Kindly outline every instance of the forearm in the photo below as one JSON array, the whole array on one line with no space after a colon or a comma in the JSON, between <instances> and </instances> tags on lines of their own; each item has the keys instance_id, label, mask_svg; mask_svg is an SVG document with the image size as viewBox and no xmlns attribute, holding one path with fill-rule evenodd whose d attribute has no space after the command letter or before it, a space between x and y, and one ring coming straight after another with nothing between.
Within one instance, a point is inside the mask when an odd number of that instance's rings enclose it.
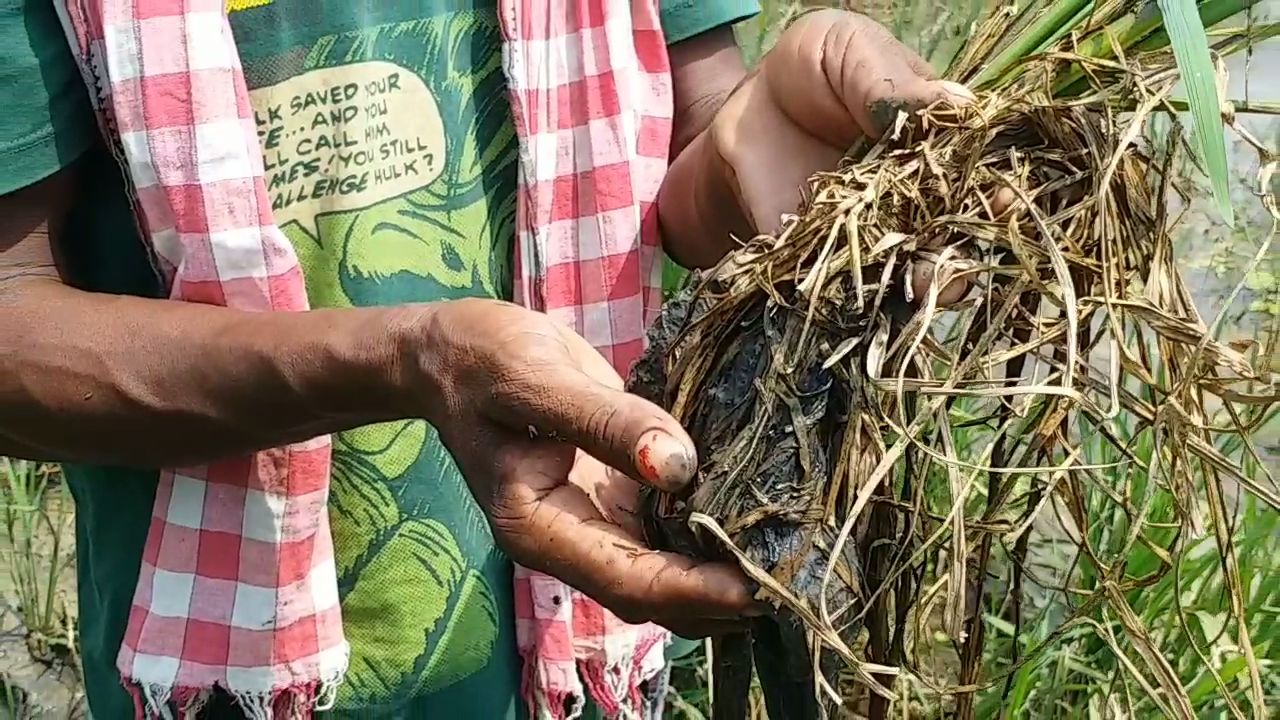
<instances>
[{"instance_id":1,"label":"forearm","mask_svg":"<svg viewBox=\"0 0 1280 720\"><path fill-rule=\"evenodd\" d=\"M406 385L408 372L399 337L421 309L370 309L289 313L249 313L199 304L86 293L40 277L0 288L0 454L55 460L145 466L196 464L399 416L405 401L396 390Z\"/></svg>"}]
</instances>

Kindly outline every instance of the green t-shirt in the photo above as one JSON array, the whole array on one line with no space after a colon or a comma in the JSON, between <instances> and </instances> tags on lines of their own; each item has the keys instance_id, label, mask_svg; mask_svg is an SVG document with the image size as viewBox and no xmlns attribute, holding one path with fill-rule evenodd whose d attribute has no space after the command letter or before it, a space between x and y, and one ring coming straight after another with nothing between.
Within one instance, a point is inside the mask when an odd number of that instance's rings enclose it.
<instances>
[{"instance_id":1,"label":"green t-shirt","mask_svg":"<svg viewBox=\"0 0 1280 720\"><path fill-rule=\"evenodd\" d=\"M477 296L509 297L517 156L502 70L494 0L352 2L348 0L233 0L231 18L256 115L275 217L301 259L311 304L318 307L365 306ZM351 665L333 716L496 719L523 715L512 613L510 562L494 548L487 525L433 429L421 421L400 421L347 431L335 436L330 510L346 635L352 646ZM88 290L148 296L161 294L131 216L118 169L97 135L84 88L49 0L0 0L0 85L8 101L0 120L0 194L29 185L80 158L82 182L62 252L70 281ZM155 493L155 470L68 466L65 471L77 503L77 540L82 652L88 696L94 717L110 720L132 716L132 701L121 687L114 663L126 622ZM748 16L757 10L755 0L667 0L661 9L671 43Z\"/></svg>"}]
</instances>

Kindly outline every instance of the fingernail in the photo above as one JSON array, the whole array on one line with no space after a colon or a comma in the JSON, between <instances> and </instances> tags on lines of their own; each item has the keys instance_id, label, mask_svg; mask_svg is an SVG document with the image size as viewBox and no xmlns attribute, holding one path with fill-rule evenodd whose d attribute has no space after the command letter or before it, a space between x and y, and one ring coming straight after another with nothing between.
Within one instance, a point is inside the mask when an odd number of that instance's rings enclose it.
<instances>
[{"instance_id":1,"label":"fingernail","mask_svg":"<svg viewBox=\"0 0 1280 720\"><path fill-rule=\"evenodd\" d=\"M977 97L969 88L962 84L951 81L943 80L939 83L946 91L952 95L967 101L976 101Z\"/></svg>"},{"instance_id":2,"label":"fingernail","mask_svg":"<svg viewBox=\"0 0 1280 720\"><path fill-rule=\"evenodd\" d=\"M696 467L696 460L691 449L665 431L653 430L643 435L636 447L636 464L644 480L661 486L666 489L673 489L687 483L691 480Z\"/></svg>"}]
</instances>

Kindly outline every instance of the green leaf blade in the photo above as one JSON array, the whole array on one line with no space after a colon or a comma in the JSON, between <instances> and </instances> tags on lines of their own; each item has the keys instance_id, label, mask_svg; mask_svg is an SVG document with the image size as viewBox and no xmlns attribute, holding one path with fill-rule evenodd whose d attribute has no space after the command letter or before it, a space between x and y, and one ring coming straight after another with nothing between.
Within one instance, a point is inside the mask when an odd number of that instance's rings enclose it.
<instances>
[{"instance_id":1,"label":"green leaf blade","mask_svg":"<svg viewBox=\"0 0 1280 720\"><path fill-rule=\"evenodd\" d=\"M1210 53L1208 39L1194 0L1158 0L1178 68L1184 84L1195 131L1199 154L1209 177L1214 197L1228 227L1234 227L1234 214L1229 194L1229 182L1225 143L1225 134L1221 118L1221 102L1215 80L1215 69Z\"/></svg>"}]
</instances>

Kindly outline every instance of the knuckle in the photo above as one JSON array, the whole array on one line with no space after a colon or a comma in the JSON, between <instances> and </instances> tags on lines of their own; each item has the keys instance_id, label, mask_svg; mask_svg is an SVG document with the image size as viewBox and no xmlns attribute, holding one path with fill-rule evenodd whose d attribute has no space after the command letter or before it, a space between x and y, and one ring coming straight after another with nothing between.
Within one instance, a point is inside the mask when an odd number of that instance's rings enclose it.
<instances>
[{"instance_id":1,"label":"knuckle","mask_svg":"<svg viewBox=\"0 0 1280 720\"><path fill-rule=\"evenodd\" d=\"M527 513L521 503L516 502L506 490L503 482L498 482L495 486L489 496L484 508L486 512L495 523L501 523L505 529L510 530L522 529L523 525L528 522Z\"/></svg>"},{"instance_id":2,"label":"knuckle","mask_svg":"<svg viewBox=\"0 0 1280 720\"><path fill-rule=\"evenodd\" d=\"M650 608L656 611L663 610L660 614L669 615L673 614L695 616L707 608L701 601L707 598L697 597L697 588L691 583L688 570L668 563L664 563L648 575L648 579L640 596L648 600ZM664 610L674 610L679 612L673 613Z\"/></svg>"},{"instance_id":3,"label":"knuckle","mask_svg":"<svg viewBox=\"0 0 1280 720\"><path fill-rule=\"evenodd\" d=\"M512 513L496 508L486 513L494 539L495 545L514 562L535 569L532 563L536 563L537 554L531 551L527 516L521 513Z\"/></svg>"},{"instance_id":4,"label":"knuckle","mask_svg":"<svg viewBox=\"0 0 1280 720\"><path fill-rule=\"evenodd\" d=\"M554 369L567 353L563 342L553 328L531 327L512 331L501 347L501 352L491 359L489 373L495 384L519 387L537 380L539 376Z\"/></svg>"},{"instance_id":5,"label":"knuckle","mask_svg":"<svg viewBox=\"0 0 1280 720\"><path fill-rule=\"evenodd\" d=\"M651 597L664 597L671 594L672 588L683 588L687 585L688 575L686 570L668 564L664 565L651 574L645 594Z\"/></svg>"},{"instance_id":6,"label":"knuckle","mask_svg":"<svg viewBox=\"0 0 1280 720\"><path fill-rule=\"evenodd\" d=\"M503 549L509 552L514 548L523 546L529 533L530 518L526 508L515 501L499 487L491 493L491 498L484 510L489 519L494 535L513 547Z\"/></svg>"},{"instance_id":7,"label":"knuckle","mask_svg":"<svg viewBox=\"0 0 1280 720\"><path fill-rule=\"evenodd\" d=\"M527 526L530 521L530 505L527 497L521 497L517 490L521 476L523 453L514 446L505 444L477 451L489 454L491 466L480 471L467 474L466 479L478 503L493 524L501 523L504 530L513 533L527 533Z\"/></svg>"},{"instance_id":8,"label":"knuckle","mask_svg":"<svg viewBox=\"0 0 1280 720\"><path fill-rule=\"evenodd\" d=\"M815 9L800 16L792 25L798 31L813 28L818 28L825 30L842 28L859 29L869 26L879 27L879 24L864 14L854 10L828 7L828 8Z\"/></svg>"},{"instance_id":9,"label":"knuckle","mask_svg":"<svg viewBox=\"0 0 1280 720\"><path fill-rule=\"evenodd\" d=\"M842 23L854 33L859 34L871 33L878 39L893 39L892 34L880 23L864 13L846 9L842 14Z\"/></svg>"},{"instance_id":10,"label":"knuckle","mask_svg":"<svg viewBox=\"0 0 1280 720\"><path fill-rule=\"evenodd\" d=\"M491 370L488 379L493 397L499 404L512 403L520 403L531 397L535 397L541 374L544 370L538 363L529 358L514 358L500 364Z\"/></svg>"},{"instance_id":11,"label":"knuckle","mask_svg":"<svg viewBox=\"0 0 1280 720\"><path fill-rule=\"evenodd\" d=\"M497 488L503 488L512 485L520 476L520 470L526 455L521 448L510 444L502 444L489 450L492 454L494 466L494 481L493 485Z\"/></svg>"},{"instance_id":12,"label":"knuckle","mask_svg":"<svg viewBox=\"0 0 1280 720\"><path fill-rule=\"evenodd\" d=\"M513 358L491 373L489 402L496 421L507 424L517 421L530 424L539 433L551 430L542 426L548 422L568 417L573 410L575 403L567 371L568 366L563 353L550 350L542 354L534 353Z\"/></svg>"},{"instance_id":13,"label":"knuckle","mask_svg":"<svg viewBox=\"0 0 1280 720\"><path fill-rule=\"evenodd\" d=\"M622 441L626 439L619 436L625 429L625 424L620 421L622 410L620 405L612 403L594 403L583 420L583 430L589 437L598 437L611 442Z\"/></svg>"},{"instance_id":14,"label":"knuckle","mask_svg":"<svg viewBox=\"0 0 1280 720\"><path fill-rule=\"evenodd\" d=\"M825 15L817 20L825 27L827 42L842 47L847 46L872 51L876 49L874 45L869 47L865 44L871 42L876 43L894 39L891 33L881 24L863 13L851 10L830 9L818 14Z\"/></svg>"}]
</instances>

